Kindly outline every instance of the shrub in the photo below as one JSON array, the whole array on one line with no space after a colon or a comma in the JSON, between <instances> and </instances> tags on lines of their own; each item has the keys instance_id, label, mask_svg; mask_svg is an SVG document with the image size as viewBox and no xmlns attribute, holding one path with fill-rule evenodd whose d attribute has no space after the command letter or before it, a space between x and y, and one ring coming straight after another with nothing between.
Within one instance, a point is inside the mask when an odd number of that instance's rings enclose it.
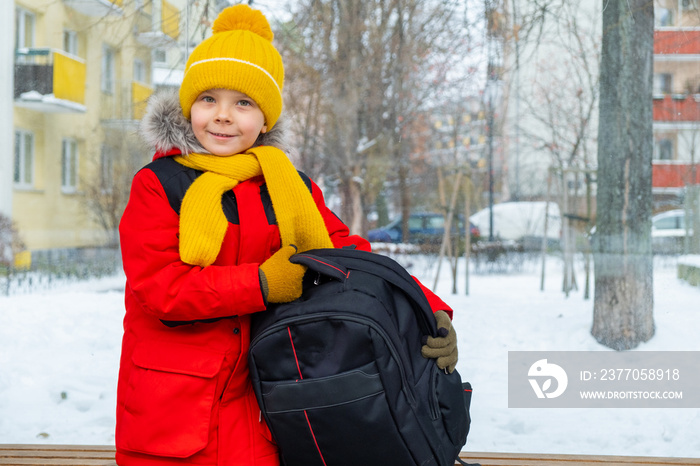
<instances>
[{"instance_id":1,"label":"shrub","mask_svg":"<svg viewBox=\"0 0 700 466\"><path fill-rule=\"evenodd\" d=\"M4 214L0 213L0 266L8 267L12 266L15 255L25 249L25 244L21 239L18 231L12 220Z\"/></svg>"}]
</instances>

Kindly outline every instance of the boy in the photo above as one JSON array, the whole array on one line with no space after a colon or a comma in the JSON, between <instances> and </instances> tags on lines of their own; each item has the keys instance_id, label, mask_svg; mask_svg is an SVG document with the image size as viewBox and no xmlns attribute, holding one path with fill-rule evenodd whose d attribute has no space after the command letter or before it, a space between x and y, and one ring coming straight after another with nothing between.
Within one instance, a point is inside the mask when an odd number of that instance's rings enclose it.
<instances>
[{"instance_id":1,"label":"boy","mask_svg":"<svg viewBox=\"0 0 700 466\"><path fill-rule=\"evenodd\" d=\"M155 160L134 176L130 200L119 227L126 278L126 307L117 399L116 458L119 465L195 464L200 465L279 465L277 450L259 411L249 379L247 359L251 313L264 311L268 302L289 302L300 296L304 268L287 260L298 250L352 245L369 251L368 241L349 234L346 226L326 207L320 190L308 177L297 172L284 154L278 120L282 111L283 63L271 42L273 36L265 16L243 4L224 9L213 25L214 35L200 44L190 55L179 94L154 97L141 127L148 142L156 148ZM453 370L456 359L456 345L453 330L447 338L430 339L425 356L438 358L438 364ZM425 290L435 310L450 310L441 300ZM446 312L439 311L435 318L448 320L441 326L451 328Z\"/></svg>"}]
</instances>

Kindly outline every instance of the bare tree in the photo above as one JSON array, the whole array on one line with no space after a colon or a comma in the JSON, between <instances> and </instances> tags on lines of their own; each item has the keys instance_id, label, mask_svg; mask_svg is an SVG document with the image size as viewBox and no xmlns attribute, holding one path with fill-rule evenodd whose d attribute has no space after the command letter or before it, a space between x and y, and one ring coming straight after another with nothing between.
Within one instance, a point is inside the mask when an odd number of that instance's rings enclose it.
<instances>
[{"instance_id":1,"label":"bare tree","mask_svg":"<svg viewBox=\"0 0 700 466\"><path fill-rule=\"evenodd\" d=\"M25 249L25 245L20 236L17 228L12 220L4 214L0 213L0 266L4 267L8 267L12 265L14 256Z\"/></svg>"},{"instance_id":2,"label":"bare tree","mask_svg":"<svg viewBox=\"0 0 700 466\"><path fill-rule=\"evenodd\" d=\"M530 177L519 172L529 170L540 173L548 168L557 201L563 212L561 241L564 263L563 291L568 295L569 291L577 287L573 262L577 231L590 230L593 221L591 174L595 165L594 155L597 139L596 127L598 112L601 12L594 4L580 0L558 0L549 2L549 8L524 9L523 18L517 19L514 1L514 29L519 30L509 41L509 48L514 52L509 71L509 92L512 144L514 154L513 193L519 198L523 191L531 196L542 195L541 176ZM526 34L536 32L533 36L520 37L520 27L523 21L535 21L539 23L537 28L525 22ZM588 297L590 256L586 253L586 297ZM520 64L525 57L533 62L525 69L520 71Z\"/></svg>"},{"instance_id":3,"label":"bare tree","mask_svg":"<svg viewBox=\"0 0 700 466\"><path fill-rule=\"evenodd\" d=\"M81 189L84 193L83 202L83 207L92 220L102 228L106 238L106 246L115 248L119 244L118 231L119 223L129 198L131 182L134 175L148 160L150 153L135 135L127 138L121 137L130 131L125 129L121 131L107 132L98 157L92 157L92 166L89 175L81 177L80 182Z\"/></svg>"},{"instance_id":4,"label":"bare tree","mask_svg":"<svg viewBox=\"0 0 700 466\"><path fill-rule=\"evenodd\" d=\"M295 28L286 29L282 37L287 69L287 107L294 123L307 122L307 126L298 125L296 133L300 144L300 161L305 171L323 170L328 181L335 184L342 200L341 216L356 234L364 230L368 204L376 197L383 184L379 173L393 174L400 185L398 191L406 194L409 165L406 161L411 154L412 136L409 129L418 108L425 107L425 97L435 92L436 86L432 79L436 74L436 56L440 55L439 38L455 32L444 26L458 6L448 1L384 0L306 0L298 3L294 18ZM401 204L409 205L405 197ZM444 41L443 48L451 42Z\"/></svg>"},{"instance_id":5,"label":"bare tree","mask_svg":"<svg viewBox=\"0 0 700 466\"><path fill-rule=\"evenodd\" d=\"M648 341L654 334L653 307L653 287L650 221L652 209L651 184L651 165L653 146L652 120L653 0L629 0L625 2L612 2L603 0L603 28L598 157L597 230L594 250L595 274L594 320L591 334L601 343L616 350L635 348L640 342Z\"/></svg>"}]
</instances>

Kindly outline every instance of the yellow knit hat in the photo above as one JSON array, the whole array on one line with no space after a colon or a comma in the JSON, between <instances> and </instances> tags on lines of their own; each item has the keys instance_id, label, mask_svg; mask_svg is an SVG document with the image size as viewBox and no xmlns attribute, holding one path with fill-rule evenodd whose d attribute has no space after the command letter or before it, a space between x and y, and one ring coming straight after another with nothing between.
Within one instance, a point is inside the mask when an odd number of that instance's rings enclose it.
<instances>
[{"instance_id":1,"label":"yellow knit hat","mask_svg":"<svg viewBox=\"0 0 700 466\"><path fill-rule=\"evenodd\" d=\"M200 43L192 52L186 64L185 73L179 95L184 116L189 119L191 107L199 94L205 90L221 88L234 90L244 93L255 101L261 109L268 129L272 128L281 114L283 104L282 93L284 78L284 70L281 56L272 44L273 33L267 20L260 11L251 9L248 5L239 4L224 9L213 23L213 36Z\"/></svg>"}]
</instances>

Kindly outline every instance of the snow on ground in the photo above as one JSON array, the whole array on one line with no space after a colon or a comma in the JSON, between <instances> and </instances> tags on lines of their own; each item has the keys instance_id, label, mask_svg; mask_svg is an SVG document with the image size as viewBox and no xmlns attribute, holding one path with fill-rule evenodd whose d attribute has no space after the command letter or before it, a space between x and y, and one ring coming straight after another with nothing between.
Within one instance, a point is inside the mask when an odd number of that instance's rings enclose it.
<instances>
[{"instance_id":1,"label":"snow on ground","mask_svg":"<svg viewBox=\"0 0 700 466\"><path fill-rule=\"evenodd\" d=\"M507 407L507 355L512 350L547 351L564 350L607 351L590 336L593 300L584 300L580 289L566 297L561 291L561 263L554 258L547 262L545 289L540 291L540 263L534 260L521 271L504 274L469 274L469 296L465 295L464 263L457 280L459 294L451 294L452 285L447 264L443 262L437 291L456 311L454 320L459 340L460 358L458 368L463 378L473 383L472 426L466 451L523 452L700 457L700 409L515 409ZM33 294L0 297L0 443L113 444L117 379L123 312L123 275ZM675 261L657 261L654 278L656 335L650 342L640 345L635 351L700 351L700 314L698 307L700 288L691 287L675 278ZM430 288L433 284L437 260L403 255L399 259ZM579 269L577 278L581 289L585 277Z\"/></svg>"},{"instance_id":2,"label":"snow on ground","mask_svg":"<svg viewBox=\"0 0 700 466\"><path fill-rule=\"evenodd\" d=\"M548 264L545 292L540 291L539 267L526 273L507 275L470 275L470 297L452 295L450 282L442 280L437 290L455 309L455 325L459 339L460 359L458 367L463 379L471 381L474 387L472 406L472 428L466 449L473 451L487 451L700 457L700 409L508 409L507 388L507 351L607 351L590 335L593 305L592 300L584 300L582 290L574 293L567 299L561 291L561 265ZM638 347L636 351L700 351L698 333L700 326L700 289L689 286L675 277L675 268L667 265L655 270L654 315L657 332L653 339ZM582 285L584 276L579 272L577 279Z\"/></svg>"}]
</instances>

